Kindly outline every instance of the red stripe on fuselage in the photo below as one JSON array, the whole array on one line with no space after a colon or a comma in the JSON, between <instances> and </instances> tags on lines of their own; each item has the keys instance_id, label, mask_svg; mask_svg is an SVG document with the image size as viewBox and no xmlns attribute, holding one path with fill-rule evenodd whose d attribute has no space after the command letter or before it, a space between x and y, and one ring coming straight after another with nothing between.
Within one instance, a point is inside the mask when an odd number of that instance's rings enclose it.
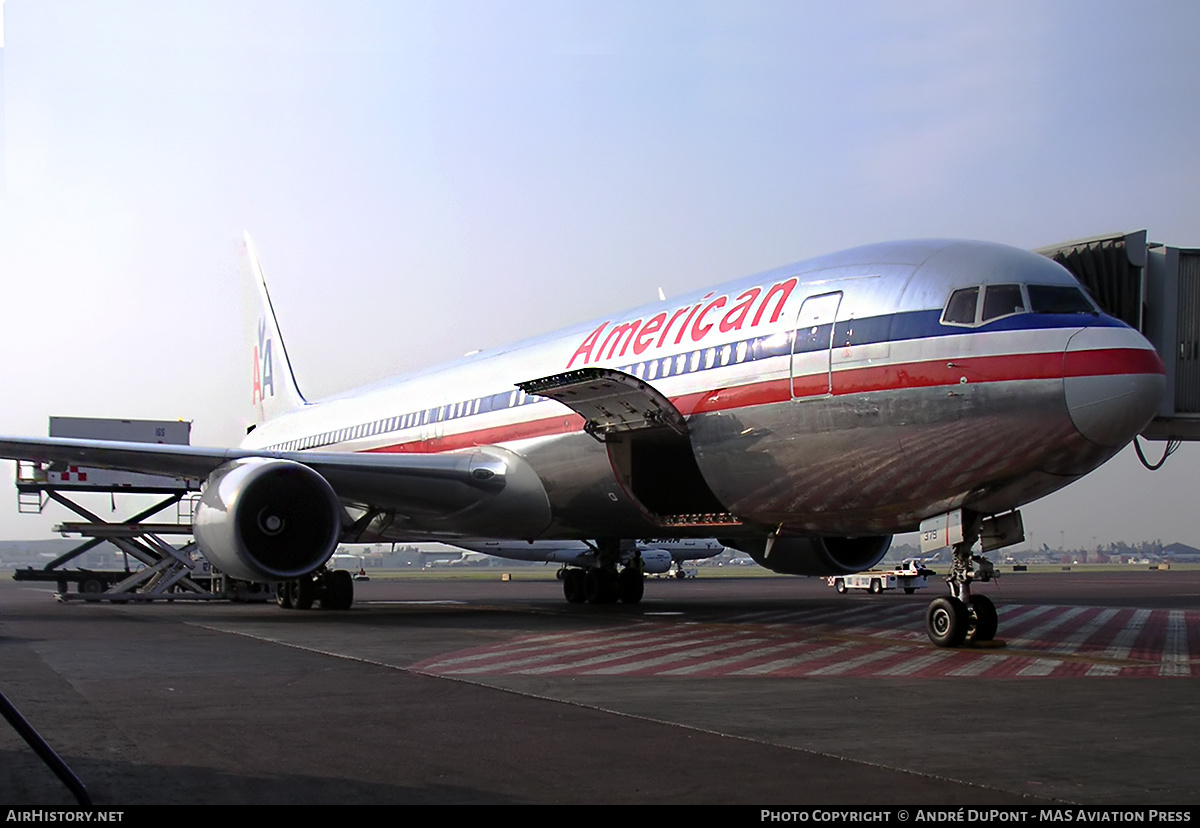
<instances>
[{"instance_id":1,"label":"red stripe on fuselage","mask_svg":"<svg viewBox=\"0 0 1200 828\"><path fill-rule=\"evenodd\" d=\"M958 358L833 371L833 396L954 385L977 383L1059 379L1066 377L1150 374L1165 374L1165 368L1156 351L1144 349L1107 349L1099 350ZM575 413L445 435L431 440L406 442L367 450L386 453L431 453L583 431L583 418ZM677 396L671 400L684 416L790 401L793 397L792 379L778 379ZM795 395L798 399L828 395L828 374L822 373L795 377Z\"/></svg>"},{"instance_id":2,"label":"red stripe on fuselage","mask_svg":"<svg viewBox=\"0 0 1200 828\"><path fill-rule=\"evenodd\" d=\"M1157 351L1152 350L1127 348L1102 350L1071 351L1065 352L1063 377L1071 377L1117 375L1156 374L1165 375L1165 367Z\"/></svg>"},{"instance_id":3,"label":"red stripe on fuselage","mask_svg":"<svg viewBox=\"0 0 1200 828\"><path fill-rule=\"evenodd\" d=\"M835 371L833 377L834 395L852 394L894 389L927 387L984 382L1059 379L1067 377L1166 373L1156 351L1141 349L1107 349L1096 351L1062 352L960 358Z\"/></svg>"},{"instance_id":4,"label":"red stripe on fuselage","mask_svg":"<svg viewBox=\"0 0 1200 828\"><path fill-rule=\"evenodd\" d=\"M446 435L423 441L416 441L369 449L368 452L400 453L432 453L539 437L582 432L584 421L581 415L570 412L552 417Z\"/></svg>"}]
</instances>

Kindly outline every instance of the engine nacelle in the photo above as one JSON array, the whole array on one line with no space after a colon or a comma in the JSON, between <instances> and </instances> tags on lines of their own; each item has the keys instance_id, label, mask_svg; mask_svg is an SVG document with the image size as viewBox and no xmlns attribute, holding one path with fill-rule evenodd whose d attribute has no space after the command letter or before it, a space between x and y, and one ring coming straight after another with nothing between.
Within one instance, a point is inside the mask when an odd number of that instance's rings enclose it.
<instances>
[{"instance_id":1,"label":"engine nacelle","mask_svg":"<svg viewBox=\"0 0 1200 828\"><path fill-rule=\"evenodd\" d=\"M870 569L884 557L890 547L892 535L849 538L827 537L777 537L767 553L767 539L739 539L721 540L723 544L747 553L761 566L782 574L823 576L852 574Z\"/></svg>"},{"instance_id":2,"label":"engine nacelle","mask_svg":"<svg viewBox=\"0 0 1200 828\"><path fill-rule=\"evenodd\" d=\"M341 536L343 510L330 484L317 472L297 462L260 458L236 460L219 467L207 478L194 519L194 539L210 563L234 577L252 581L284 581L314 572L331 557Z\"/></svg>"},{"instance_id":3,"label":"engine nacelle","mask_svg":"<svg viewBox=\"0 0 1200 828\"><path fill-rule=\"evenodd\" d=\"M643 571L648 574L662 574L669 571L673 563L673 557L669 551L661 549L644 549L641 553L643 567Z\"/></svg>"}]
</instances>

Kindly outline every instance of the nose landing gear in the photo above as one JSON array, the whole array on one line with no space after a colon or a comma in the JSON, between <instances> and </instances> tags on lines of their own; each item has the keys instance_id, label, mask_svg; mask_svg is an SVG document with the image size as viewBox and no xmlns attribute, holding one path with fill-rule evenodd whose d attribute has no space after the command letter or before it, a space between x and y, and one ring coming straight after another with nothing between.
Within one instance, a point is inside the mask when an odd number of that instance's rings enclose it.
<instances>
[{"instance_id":1,"label":"nose landing gear","mask_svg":"<svg viewBox=\"0 0 1200 828\"><path fill-rule=\"evenodd\" d=\"M951 570L946 579L951 595L933 599L926 612L926 631L931 642L940 647L957 647L965 643L980 644L993 641L998 631L998 614L994 603L985 595L971 593L972 583L987 582L998 578L992 563L984 556L970 554L974 543L981 538L981 527L986 535L990 527L977 515L964 515L962 519L962 539L953 544L953 560Z\"/></svg>"},{"instance_id":2,"label":"nose landing gear","mask_svg":"<svg viewBox=\"0 0 1200 828\"><path fill-rule=\"evenodd\" d=\"M956 647L968 642L972 643L993 641L998 629L998 614L992 601L986 595L972 595L967 603L952 595L935 599L929 606L926 616L927 635L934 644L944 647Z\"/></svg>"}]
</instances>

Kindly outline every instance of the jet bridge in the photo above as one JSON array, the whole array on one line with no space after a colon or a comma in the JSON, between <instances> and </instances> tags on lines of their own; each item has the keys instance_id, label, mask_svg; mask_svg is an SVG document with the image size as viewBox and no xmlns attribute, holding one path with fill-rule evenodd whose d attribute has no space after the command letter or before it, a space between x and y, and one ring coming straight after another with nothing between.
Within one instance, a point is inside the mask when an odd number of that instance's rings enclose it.
<instances>
[{"instance_id":1,"label":"jet bridge","mask_svg":"<svg viewBox=\"0 0 1200 828\"><path fill-rule=\"evenodd\" d=\"M1103 310L1142 332L1158 351L1166 367L1166 391L1157 416L1141 434L1149 440L1188 441L1200 440L1200 248L1173 247L1148 240L1145 230L1066 242L1035 250L1066 267L1080 280Z\"/></svg>"},{"instance_id":2,"label":"jet bridge","mask_svg":"<svg viewBox=\"0 0 1200 828\"><path fill-rule=\"evenodd\" d=\"M17 470L18 511L39 515L51 501L62 505L83 520L58 524L54 531L86 539L39 569L16 569L14 580L57 583L59 600L125 601L167 598L174 600L255 599L267 600L274 595L265 586L232 581L210 567L191 538L191 519L201 481L77 466L18 461ZM49 436L189 445L191 422L50 417ZM115 509L115 494L159 495L158 501L122 521L107 521L80 503L80 495L108 493ZM68 566L106 542L120 551L125 565L119 569L93 569ZM167 540L168 536L188 538L181 546Z\"/></svg>"}]
</instances>

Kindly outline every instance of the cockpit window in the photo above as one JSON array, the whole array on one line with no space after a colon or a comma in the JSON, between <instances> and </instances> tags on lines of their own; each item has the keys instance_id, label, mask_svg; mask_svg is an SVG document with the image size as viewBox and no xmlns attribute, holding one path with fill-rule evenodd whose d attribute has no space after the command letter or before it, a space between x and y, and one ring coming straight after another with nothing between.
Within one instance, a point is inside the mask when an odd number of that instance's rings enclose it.
<instances>
[{"instance_id":1,"label":"cockpit window","mask_svg":"<svg viewBox=\"0 0 1200 828\"><path fill-rule=\"evenodd\" d=\"M948 324L972 325L975 321L977 299L979 291L978 286L955 291L951 296L944 313L942 321Z\"/></svg>"},{"instance_id":2,"label":"cockpit window","mask_svg":"<svg viewBox=\"0 0 1200 828\"><path fill-rule=\"evenodd\" d=\"M992 284L986 286L985 291L981 321L985 322L1000 317L1025 312L1025 307L1020 285L1014 284Z\"/></svg>"},{"instance_id":3,"label":"cockpit window","mask_svg":"<svg viewBox=\"0 0 1200 828\"><path fill-rule=\"evenodd\" d=\"M1097 310L1079 287L1065 285L1027 285L1032 312L1039 313L1069 314L1080 313L1096 314Z\"/></svg>"}]
</instances>

